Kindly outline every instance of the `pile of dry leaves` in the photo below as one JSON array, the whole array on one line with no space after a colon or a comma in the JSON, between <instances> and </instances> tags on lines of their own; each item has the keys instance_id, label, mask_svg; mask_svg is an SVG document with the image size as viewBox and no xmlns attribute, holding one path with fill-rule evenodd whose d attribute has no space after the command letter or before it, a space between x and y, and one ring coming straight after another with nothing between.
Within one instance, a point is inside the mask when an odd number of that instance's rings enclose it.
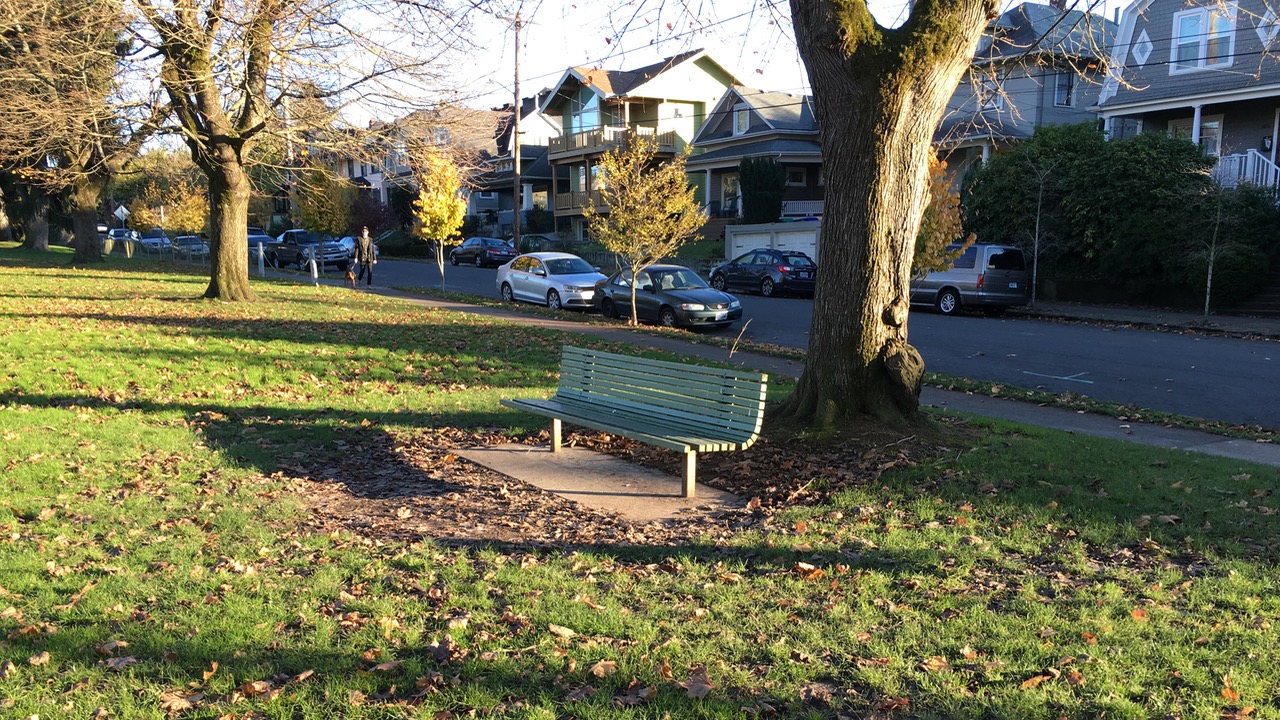
<instances>
[{"instance_id":1,"label":"pile of dry leaves","mask_svg":"<svg viewBox=\"0 0 1280 720\"><path fill-rule=\"evenodd\" d=\"M843 488L873 482L886 470L938 451L935 445L910 436L885 443L825 443L819 446L762 439L747 451L702 454L699 458L699 482L728 491L748 501L743 509L700 507L673 521L641 523L594 510L467 461L458 455L459 449L512 442L507 435L443 428L402 435L371 432L358 448L348 448L343 460L321 467L291 466L282 476L293 476L292 489L307 499L312 529L326 531L340 529L382 541L432 538L448 544L515 543L538 545L675 545L700 536L717 539L766 522L774 510L818 502ZM682 457L677 453L598 432L567 432L565 442L616 455L669 474L677 487ZM528 444L547 444L546 435L521 439Z\"/></svg>"}]
</instances>

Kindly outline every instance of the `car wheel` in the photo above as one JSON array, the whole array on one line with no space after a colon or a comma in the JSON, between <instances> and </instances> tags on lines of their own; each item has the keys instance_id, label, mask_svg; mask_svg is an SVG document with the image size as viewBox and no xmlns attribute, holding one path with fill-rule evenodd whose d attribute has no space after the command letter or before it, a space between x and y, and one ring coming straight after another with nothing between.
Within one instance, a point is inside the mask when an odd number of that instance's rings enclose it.
<instances>
[{"instance_id":1,"label":"car wheel","mask_svg":"<svg viewBox=\"0 0 1280 720\"><path fill-rule=\"evenodd\" d=\"M667 327L677 327L677 317L675 311L669 307L664 307L660 309L659 317L659 321L662 326Z\"/></svg>"},{"instance_id":2,"label":"car wheel","mask_svg":"<svg viewBox=\"0 0 1280 720\"><path fill-rule=\"evenodd\" d=\"M450 262L452 266L458 266L459 262L457 256L451 253L449 257Z\"/></svg>"},{"instance_id":3,"label":"car wheel","mask_svg":"<svg viewBox=\"0 0 1280 720\"><path fill-rule=\"evenodd\" d=\"M501 297L504 302L511 303L515 302L513 291L509 283L503 283L501 287Z\"/></svg>"},{"instance_id":4,"label":"car wheel","mask_svg":"<svg viewBox=\"0 0 1280 720\"><path fill-rule=\"evenodd\" d=\"M474 266L477 268L481 268L485 267L483 259L481 255L477 254L474 259Z\"/></svg>"},{"instance_id":5,"label":"car wheel","mask_svg":"<svg viewBox=\"0 0 1280 720\"><path fill-rule=\"evenodd\" d=\"M300 256L297 260L297 264L299 271L306 271L308 266L306 258Z\"/></svg>"},{"instance_id":6,"label":"car wheel","mask_svg":"<svg viewBox=\"0 0 1280 720\"><path fill-rule=\"evenodd\" d=\"M727 285L724 275L720 273L714 274L711 279L711 284L714 289L721 291L726 291Z\"/></svg>"},{"instance_id":7,"label":"car wheel","mask_svg":"<svg viewBox=\"0 0 1280 720\"><path fill-rule=\"evenodd\" d=\"M561 296L556 289L550 289L547 295L547 304L550 309L555 310L561 310L562 308Z\"/></svg>"},{"instance_id":8,"label":"car wheel","mask_svg":"<svg viewBox=\"0 0 1280 720\"><path fill-rule=\"evenodd\" d=\"M956 291L948 288L940 291L936 299L935 305L938 312L944 315L955 315L961 310L961 304L960 297Z\"/></svg>"},{"instance_id":9,"label":"car wheel","mask_svg":"<svg viewBox=\"0 0 1280 720\"><path fill-rule=\"evenodd\" d=\"M271 267L275 268L279 268L279 260L278 256L274 251L268 255L267 261Z\"/></svg>"},{"instance_id":10,"label":"car wheel","mask_svg":"<svg viewBox=\"0 0 1280 720\"><path fill-rule=\"evenodd\" d=\"M616 319L618 316L617 308L611 299L606 299L602 300L601 313L605 318Z\"/></svg>"},{"instance_id":11,"label":"car wheel","mask_svg":"<svg viewBox=\"0 0 1280 720\"><path fill-rule=\"evenodd\" d=\"M774 283L771 278L766 277L762 281L760 287L760 294L766 297L769 297L774 295L775 288Z\"/></svg>"}]
</instances>

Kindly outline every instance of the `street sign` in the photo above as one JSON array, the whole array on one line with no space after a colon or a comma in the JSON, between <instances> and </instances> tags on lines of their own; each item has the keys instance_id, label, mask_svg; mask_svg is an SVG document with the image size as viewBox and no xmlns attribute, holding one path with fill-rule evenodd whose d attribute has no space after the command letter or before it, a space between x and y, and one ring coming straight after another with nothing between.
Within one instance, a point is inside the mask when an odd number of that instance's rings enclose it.
<instances>
[{"instance_id":1,"label":"street sign","mask_svg":"<svg viewBox=\"0 0 1280 720\"><path fill-rule=\"evenodd\" d=\"M130 212L122 205L118 206L114 214L119 220L123 221L129 216Z\"/></svg>"}]
</instances>

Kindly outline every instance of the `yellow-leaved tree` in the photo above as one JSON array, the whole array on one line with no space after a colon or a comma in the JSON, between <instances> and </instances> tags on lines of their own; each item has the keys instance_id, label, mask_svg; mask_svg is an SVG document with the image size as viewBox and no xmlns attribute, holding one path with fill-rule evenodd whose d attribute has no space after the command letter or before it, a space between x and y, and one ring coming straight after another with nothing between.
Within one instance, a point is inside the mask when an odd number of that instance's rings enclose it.
<instances>
[{"instance_id":1,"label":"yellow-leaved tree","mask_svg":"<svg viewBox=\"0 0 1280 720\"><path fill-rule=\"evenodd\" d=\"M601 185L599 195L608 212L601 214L589 201L583 212L593 237L625 263L633 278L650 265L672 254L705 223L706 219L685 174L689 148L672 159L659 160L657 142L633 131L613 150L602 156L598 163ZM631 325L637 324L636 307L636 289L634 281L631 285Z\"/></svg>"},{"instance_id":2,"label":"yellow-leaved tree","mask_svg":"<svg viewBox=\"0 0 1280 720\"><path fill-rule=\"evenodd\" d=\"M322 168L312 168L297 184L296 202L297 206L296 214L299 227L325 235L342 236L351 229L351 208L356 198L357 190L354 185L330 171Z\"/></svg>"},{"instance_id":3,"label":"yellow-leaved tree","mask_svg":"<svg viewBox=\"0 0 1280 720\"><path fill-rule=\"evenodd\" d=\"M962 238L963 231L958 193L953 190L946 162L938 158L934 151L929 156L929 182L927 203L923 212L914 252L913 275L921 276L929 272L944 271L976 240L972 233Z\"/></svg>"},{"instance_id":4,"label":"yellow-leaved tree","mask_svg":"<svg viewBox=\"0 0 1280 720\"><path fill-rule=\"evenodd\" d=\"M410 162L415 180L418 186L418 196L413 200L414 226L413 231L416 236L432 245L441 279L441 288L444 288L445 242L455 236L461 226L466 210L466 200L462 197L463 179L462 170L444 150L433 146L424 146L414 152Z\"/></svg>"},{"instance_id":5,"label":"yellow-leaved tree","mask_svg":"<svg viewBox=\"0 0 1280 720\"><path fill-rule=\"evenodd\" d=\"M182 234L197 234L205 231L208 217L208 201L205 192L183 180L178 180L162 190L155 182L148 183L141 195L130 202L128 226L143 231L158 228Z\"/></svg>"}]
</instances>

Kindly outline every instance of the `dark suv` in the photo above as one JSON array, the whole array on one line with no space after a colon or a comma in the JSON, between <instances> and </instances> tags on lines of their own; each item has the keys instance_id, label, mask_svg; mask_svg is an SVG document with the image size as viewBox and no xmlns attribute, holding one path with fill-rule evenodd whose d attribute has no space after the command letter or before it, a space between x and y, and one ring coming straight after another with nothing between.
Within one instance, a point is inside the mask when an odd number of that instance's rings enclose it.
<instances>
[{"instance_id":1,"label":"dark suv","mask_svg":"<svg viewBox=\"0 0 1280 720\"><path fill-rule=\"evenodd\" d=\"M757 292L765 296L771 296L778 292L788 292L812 296L815 287L817 267L811 258L803 252L777 249L757 248L712 269L710 273L711 285L720 291L741 290Z\"/></svg>"}]
</instances>

